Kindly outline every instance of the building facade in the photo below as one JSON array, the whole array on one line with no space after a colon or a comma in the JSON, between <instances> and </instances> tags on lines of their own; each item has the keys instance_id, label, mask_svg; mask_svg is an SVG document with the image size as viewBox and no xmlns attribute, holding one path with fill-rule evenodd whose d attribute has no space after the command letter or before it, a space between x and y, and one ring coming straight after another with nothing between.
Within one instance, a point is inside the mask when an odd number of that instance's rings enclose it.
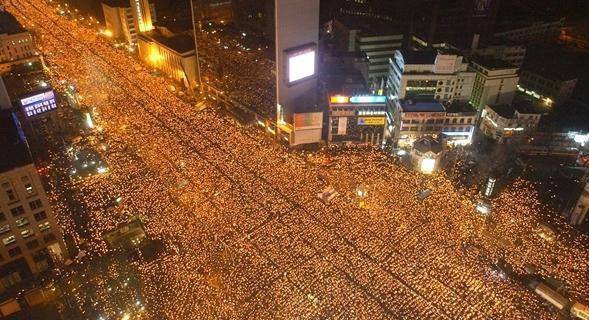
<instances>
[{"instance_id":1,"label":"building facade","mask_svg":"<svg viewBox=\"0 0 589 320\"><path fill-rule=\"evenodd\" d=\"M157 22L157 18L155 10L155 5L145 0L105 0L102 4L103 13L105 18L106 28L105 34L114 38L122 40L132 45L136 44L138 34L149 31L153 29L153 23Z\"/></svg>"},{"instance_id":2,"label":"building facade","mask_svg":"<svg viewBox=\"0 0 589 320\"><path fill-rule=\"evenodd\" d=\"M61 232L49 203L37 170L30 157L27 144L19 128L20 126L13 113L4 111L0 115L1 128L0 143L3 153L0 157L0 235L2 242L0 246L0 291L17 283L31 275L36 274L47 269L53 262L62 260L66 255L66 251Z\"/></svg>"},{"instance_id":3,"label":"building facade","mask_svg":"<svg viewBox=\"0 0 589 320\"><path fill-rule=\"evenodd\" d=\"M476 71L476 75L470 102L477 110L481 110L487 105L511 104L517 91L517 85L519 81L518 68L504 61L496 59L484 57L476 57L472 59L471 66L474 71Z\"/></svg>"},{"instance_id":4,"label":"building facade","mask_svg":"<svg viewBox=\"0 0 589 320\"><path fill-rule=\"evenodd\" d=\"M558 37L565 22L564 18L554 21L534 23L530 25L519 28L501 31L494 34L495 38L523 43L530 43L548 41L552 41Z\"/></svg>"},{"instance_id":5,"label":"building facade","mask_svg":"<svg viewBox=\"0 0 589 320\"><path fill-rule=\"evenodd\" d=\"M523 64L527 50L527 48L525 45L517 44L498 44L482 47L476 48L470 52L471 55L476 56L501 60L520 68Z\"/></svg>"},{"instance_id":6,"label":"building facade","mask_svg":"<svg viewBox=\"0 0 589 320\"><path fill-rule=\"evenodd\" d=\"M513 105L494 105L496 106L486 105L481 115L480 128L481 133L490 138L500 143L505 143L518 142L530 136L537 129L542 113L525 104L514 103Z\"/></svg>"},{"instance_id":7,"label":"building facade","mask_svg":"<svg viewBox=\"0 0 589 320\"><path fill-rule=\"evenodd\" d=\"M329 122L328 141L332 144L363 144L379 146L388 138L386 127L387 123L386 112L386 97L366 95L351 96L341 95L331 95L329 98Z\"/></svg>"},{"instance_id":8,"label":"building facade","mask_svg":"<svg viewBox=\"0 0 589 320\"><path fill-rule=\"evenodd\" d=\"M387 82L387 93L390 99L410 99L414 97L425 96L431 97L438 101L445 102L457 100L468 100L471 96L476 73L468 69L468 63L459 55L453 51L441 50L417 51L408 52L396 51L394 56L390 61L389 76Z\"/></svg>"},{"instance_id":9,"label":"building facade","mask_svg":"<svg viewBox=\"0 0 589 320\"><path fill-rule=\"evenodd\" d=\"M193 38L185 34L175 35L165 35L161 33L157 29L139 35L137 42L140 59L149 66L160 71L180 83L185 87L192 90L197 86L198 82L196 71L196 58L195 47Z\"/></svg>"},{"instance_id":10,"label":"building facade","mask_svg":"<svg viewBox=\"0 0 589 320\"><path fill-rule=\"evenodd\" d=\"M563 103L571 97L576 86L577 82L577 78L564 76L554 72L544 72L543 70L537 71L529 69L524 69L521 73L521 79L519 85L519 90L536 98L544 101L548 105L558 105Z\"/></svg>"},{"instance_id":11,"label":"building facade","mask_svg":"<svg viewBox=\"0 0 589 320\"><path fill-rule=\"evenodd\" d=\"M11 66L15 63L21 63L25 60L33 58L36 58L37 54L31 34L21 26L19 22L9 13L5 11L0 11L0 72L9 71Z\"/></svg>"}]
</instances>

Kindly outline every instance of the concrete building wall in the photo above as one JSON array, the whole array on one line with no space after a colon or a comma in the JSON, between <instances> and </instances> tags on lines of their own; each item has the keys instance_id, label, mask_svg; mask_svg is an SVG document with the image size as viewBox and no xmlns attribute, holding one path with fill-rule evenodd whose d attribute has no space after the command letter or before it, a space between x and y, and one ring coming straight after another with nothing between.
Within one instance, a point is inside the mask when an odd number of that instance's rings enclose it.
<instances>
[{"instance_id":1,"label":"concrete building wall","mask_svg":"<svg viewBox=\"0 0 589 320\"><path fill-rule=\"evenodd\" d=\"M30 272L34 274L41 272L47 267L47 262L40 258L39 254L47 254L57 260L63 259L66 254L66 250L61 231L47 198L41 181L33 164L0 173L0 240L0 270L4 270L0 275L0 292L3 287L9 286L15 278L14 272L11 272L9 265L18 260L24 259Z\"/></svg>"},{"instance_id":2,"label":"concrete building wall","mask_svg":"<svg viewBox=\"0 0 589 320\"><path fill-rule=\"evenodd\" d=\"M22 59L29 58L35 55L36 50L33 42L32 37L28 31L11 34L0 34L0 63L13 61Z\"/></svg>"}]
</instances>

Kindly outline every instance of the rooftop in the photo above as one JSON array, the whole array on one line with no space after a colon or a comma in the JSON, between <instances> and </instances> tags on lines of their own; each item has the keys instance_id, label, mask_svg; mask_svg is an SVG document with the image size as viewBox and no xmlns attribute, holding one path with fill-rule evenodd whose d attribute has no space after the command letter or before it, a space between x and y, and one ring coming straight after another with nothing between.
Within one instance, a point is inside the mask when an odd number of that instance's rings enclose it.
<instances>
[{"instance_id":1,"label":"rooftop","mask_svg":"<svg viewBox=\"0 0 589 320\"><path fill-rule=\"evenodd\" d=\"M505 118L513 118L516 111L521 114L543 114L548 112L548 109L541 106L539 102L528 96L517 95L511 105L504 104L500 105L490 105L489 107L502 117Z\"/></svg>"},{"instance_id":2,"label":"rooftop","mask_svg":"<svg viewBox=\"0 0 589 320\"><path fill-rule=\"evenodd\" d=\"M0 10L0 34L9 34L9 35L18 33L26 31L13 15L6 11L2 10Z\"/></svg>"},{"instance_id":3,"label":"rooftop","mask_svg":"<svg viewBox=\"0 0 589 320\"><path fill-rule=\"evenodd\" d=\"M517 69L517 67L508 62L505 61L500 59L496 59L491 57L481 56L476 56L471 59L474 63L475 63L489 70L513 69Z\"/></svg>"},{"instance_id":4,"label":"rooftop","mask_svg":"<svg viewBox=\"0 0 589 320\"><path fill-rule=\"evenodd\" d=\"M124 8L129 7L131 6L131 2L128 0L102 0L102 3L110 7L117 7Z\"/></svg>"},{"instance_id":5,"label":"rooftop","mask_svg":"<svg viewBox=\"0 0 589 320\"><path fill-rule=\"evenodd\" d=\"M440 153L443 149L443 146L441 142L436 139L435 139L431 137L428 136L421 138L414 142L413 147L415 149L422 153L430 152L430 151L436 154Z\"/></svg>"},{"instance_id":6,"label":"rooftop","mask_svg":"<svg viewBox=\"0 0 589 320\"><path fill-rule=\"evenodd\" d=\"M438 53L436 50L416 51L411 51L405 50L402 51L405 64L434 64Z\"/></svg>"},{"instance_id":7,"label":"rooftop","mask_svg":"<svg viewBox=\"0 0 589 320\"><path fill-rule=\"evenodd\" d=\"M461 101L455 100L450 104L446 106L446 112L449 113L476 113L477 111L474 107L467 102L465 101Z\"/></svg>"},{"instance_id":8,"label":"rooftop","mask_svg":"<svg viewBox=\"0 0 589 320\"><path fill-rule=\"evenodd\" d=\"M433 99L424 99L426 98L421 99L417 98L418 99L406 99L400 101L404 113L405 112L444 112L445 110L443 105L439 102Z\"/></svg>"},{"instance_id":9,"label":"rooftop","mask_svg":"<svg viewBox=\"0 0 589 320\"><path fill-rule=\"evenodd\" d=\"M190 36L186 34L179 34L168 37L163 35L163 34L155 29L140 35L159 43L168 48L180 54L185 55L195 50L195 46L194 39Z\"/></svg>"},{"instance_id":10,"label":"rooftop","mask_svg":"<svg viewBox=\"0 0 589 320\"><path fill-rule=\"evenodd\" d=\"M0 150L3 150L0 153L0 172L3 172L32 163L32 161L26 140L23 140L23 136L19 132L17 125L16 115L10 111L0 111Z\"/></svg>"}]
</instances>

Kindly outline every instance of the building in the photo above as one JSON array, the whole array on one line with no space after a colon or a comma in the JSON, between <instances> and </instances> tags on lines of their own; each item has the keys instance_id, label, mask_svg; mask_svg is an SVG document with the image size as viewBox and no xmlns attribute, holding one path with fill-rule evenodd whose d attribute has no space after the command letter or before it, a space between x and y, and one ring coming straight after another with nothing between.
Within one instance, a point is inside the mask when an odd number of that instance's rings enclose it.
<instances>
[{"instance_id":1,"label":"building","mask_svg":"<svg viewBox=\"0 0 589 320\"><path fill-rule=\"evenodd\" d=\"M37 59L37 54L31 34L21 26L19 22L9 13L3 10L0 10L0 74L10 70L11 66L16 63L23 63L31 59Z\"/></svg>"},{"instance_id":2,"label":"building","mask_svg":"<svg viewBox=\"0 0 589 320\"><path fill-rule=\"evenodd\" d=\"M276 42L275 40L276 60L277 118L277 135L288 141L291 146L309 143L318 143L322 140L323 114L318 104L317 77L318 40L319 32L319 0L302 0L298 1L284 0L277 0L275 9Z\"/></svg>"},{"instance_id":3,"label":"building","mask_svg":"<svg viewBox=\"0 0 589 320\"><path fill-rule=\"evenodd\" d=\"M574 75L569 74L547 64L533 66L527 63L521 71L521 78L518 89L522 92L541 100L549 106L554 105L560 105L568 100L572 95L575 89L577 83L577 79Z\"/></svg>"},{"instance_id":4,"label":"building","mask_svg":"<svg viewBox=\"0 0 589 320\"><path fill-rule=\"evenodd\" d=\"M332 144L365 144L379 146L387 139L386 96L359 95L353 96L339 94L329 96L329 124L328 141Z\"/></svg>"},{"instance_id":5,"label":"building","mask_svg":"<svg viewBox=\"0 0 589 320\"><path fill-rule=\"evenodd\" d=\"M395 51L395 55L390 61L390 66L387 84L387 92L389 98L408 99L419 96L428 96L443 102L457 100L468 100L471 95L476 74L468 69L468 64L461 55L452 50L441 50L415 51Z\"/></svg>"},{"instance_id":6,"label":"building","mask_svg":"<svg viewBox=\"0 0 589 320\"><path fill-rule=\"evenodd\" d=\"M514 27L494 33L494 36L499 39L525 43L549 42L558 38L565 22L564 18L556 20L548 21L533 22L528 25Z\"/></svg>"},{"instance_id":7,"label":"building","mask_svg":"<svg viewBox=\"0 0 589 320\"><path fill-rule=\"evenodd\" d=\"M14 113L7 111L0 111L0 118L0 178L0 237L2 241L0 248L0 291L16 284L27 277L45 270L54 262L62 260L67 255L61 232L46 196L44 188L31 157L27 143L18 121Z\"/></svg>"},{"instance_id":8,"label":"building","mask_svg":"<svg viewBox=\"0 0 589 320\"><path fill-rule=\"evenodd\" d=\"M184 34L170 34L159 28L140 34L137 40L140 59L149 66L162 72L183 85L183 86L192 90L198 85L198 77L196 69L196 57L194 40L191 36Z\"/></svg>"},{"instance_id":9,"label":"building","mask_svg":"<svg viewBox=\"0 0 589 320\"><path fill-rule=\"evenodd\" d=\"M432 174L436 172L440 165L440 162L444 153L444 146L442 142L432 137L427 136L420 138L414 142L411 151L411 157L412 163L415 169L425 174Z\"/></svg>"},{"instance_id":10,"label":"building","mask_svg":"<svg viewBox=\"0 0 589 320\"><path fill-rule=\"evenodd\" d=\"M447 145L453 146L462 145L467 145L471 144L476 127L476 123L478 118L478 112L472 105L464 101L455 101L445 106L446 114L442 131L441 140Z\"/></svg>"},{"instance_id":11,"label":"building","mask_svg":"<svg viewBox=\"0 0 589 320\"><path fill-rule=\"evenodd\" d=\"M518 68L513 65L502 60L486 57L475 57L471 59L471 68L476 71L476 75L470 102L477 110L481 110L487 105L511 104L517 91L517 85L519 81Z\"/></svg>"},{"instance_id":12,"label":"building","mask_svg":"<svg viewBox=\"0 0 589 320\"><path fill-rule=\"evenodd\" d=\"M486 136L500 143L520 142L535 132L537 128L544 110L539 108L528 100L517 99L510 105L486 105L481 115L480 126L480 131Z\"/></svg>"},{"instance_id":13,"label":"building","mask_svg":"<svg viewBox=\"0 0 589 320\"><path fill-rule=\"evenodd\" d=\"M430 44L434 43L447 42L451 43L462 49L471 47L472 40L476 34L478 41L486 42L493 37L499 6L502 1L498 0L424 0L415 2L412 22L415 35L416 34Z\"/></svg>"},{"instance_id":14,"label":"building","mask_svg":"<svg viewBox=\"0 0 589 320\"><path fill-rule=\"evenodd\" d=\"M103 0L102 7L106 25L105 35L124 41L131 45L136 44L138 34L148 31L153 30L153 25L157 20L154 3L149 3L148 0Z\"/></svg>"},{"instance_id":15,"label":"building","mask_svg":"<svg viewBox=\"0 0 589 320\"><path fill-rule=\"evenodd\" d=\"M376 91L384 89L384 85L389 72L389 61L394 55L395 50L402 49L404 40L404 31L402 27L397 25L390 21L385 21L377 20L367 17L347 15L339 15L333 22L334 35L336 40L339 44L339 49L351 52L361 52L365 54L369 62L367 81L372 89Z\"/></svg>"},{"instance_id":16,"label":"building","mask_svg":"<svg viewBox=\"0 0 589 320\"><path fill-rule=\"evenodd\" d=\"M423 137L429 136L437 139L449 145L465 145L470 144L476 123L477 115L476 111L467 102L461 101L457 101L444 105L438 101L430 98L413 98L415 99L394 100L389 102L387 112L387 117L390 125L387 129L392 129L389 134L395 144L399 147L404 148L412 146L415 141Z\"/></svg>"},{"instance_id":17,"label":"building","mask_svg":"<svg viewBox=\"0 0 589 320\"><path fill-rule=\"evenodd\" d=\"M234 16L233 0L189 0L193 2L193 6L195 13L194 17L197 21L204 22L212 22L224 24L232 21Z\"/></svg>"},{"instance_id":18,"label":"building","mask_svg":"<svg viewBox=\"0 0 589 320\"><path fill-rule=\"evenodd\" d=\"M522 66L524 61L527 50L527 46L520 44L508 44L503 43L499 44L493 44L485 46L481 46L469 51L469 55L475 56L494 59L502 60L519 68Z\"/></svg>"}]
</instances>

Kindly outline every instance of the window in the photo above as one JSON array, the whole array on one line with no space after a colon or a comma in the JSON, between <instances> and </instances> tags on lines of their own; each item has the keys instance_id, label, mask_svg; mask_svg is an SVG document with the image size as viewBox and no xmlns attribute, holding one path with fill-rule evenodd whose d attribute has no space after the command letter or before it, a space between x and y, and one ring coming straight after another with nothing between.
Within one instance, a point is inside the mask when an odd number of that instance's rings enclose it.
<instances>
[{"instance_id":1,"label":"window","mask_svg":"<svg viewBox=\"0 0 589 320\"><path fill-rule=\"evenodd\" d=\"M30 229L26 229L21 231L21 236L26 239L27 238L34 235L34 232Z\"/></svg>"},{"instance_id":2,"label":"window","mask_svg":"<svg viewBox=\"0 0 589 320\"><path fill-rule=\"evenodd\" d=\"M18 226L16 227L21 227L25 226L29 224L29 222L28 218L24 217L23 218L17 219L15 222L15 224Z\"/></svg>"},{"instance_id":3,"label":"window","mask_svg":"<svg viewBox=\"0 0 589 320\"><path fill-rule=\"evenodd\" d=\"M465 119L464 118L460 118L459 122L460 124L464 124Z\"/></svg>"},{"instance_id":4,"label":"window","mask_svg":"<svg viewBox=\"0 0 589 320\"><path fill-rule=\"evenodd\" d=\"M0 234L6 233L6 232L10 231L11 227L10 229L10 224L6 224L2 226L0 226Z\"/></svg>"},{"instance_id":5,"label":"window","mask_svg":"<svg viewBox=\"0 0 589 320\"><path fill-rule=\"evenodd\" d=\"M11 209L11 213L13 217L16 217L21 215L25 213L24 208L22 206L18 206Z\"/></svg>"},{"instance_id":6,"label":"window","mask_svg":"<svg viewBox=\"0 0 589 320\"><path fill-rule=\"evenodd\" d=\"M43 232L50 229L51 228L50 223L49 221L43 223L38 225L38 227L41 232Z\"/></svg>"},{"instance_id":7,"label":"window","mask_svg":"<svg viewBox=\"0 0 589 320\"><path fill-rule=\"evenodd\" d=\"M14 191L11 189L7 190L5 190L5 193L7 198L9 202L15 201L17 199L15 193L14 195Z\"/></svg>"},{"instance_id":8,"label":"window","mask_svg":"<svg viewBox=\"0 0 589 320\"><path fill-rule=\"evenodd\" d=\"M29 195L34 194L34 189L29 177L30 176L24 176L20 178L24 186L25 190L28 196Z\"/></svg>"},{"instance_id":9,"label":"window","mask_svg":"<svg viewBox=\"0 0 589 320\"><path fill-rule=\"evenodd\" d=\"M11 235L5 238L4 237L2 241L6 247L7 244L8 245L12 244L12 243L16 242L16 237L13 235Z\"/></svg>"},{"instance_id":10,"label":"window","mask_svg":"<svg viewBox=\"0 0 589 320\"><path fill-rule=\"evenodd\" d=\"M14 257L20 255L22 252L19 246L12 248L9 250L8 251L10 257Z\"/></svg>"},{"instance_id":11,"label":"window","mask_svg":"<svg viewBox=\"0 0 589 320\"><path fill-rule=\"evenodd\" d=\"M5 221L6 219L5 214L1 212L0 213L0 221Z\"/></svg>"},{"instance_id":12,"label":"window","mask_svg":"<svg viewBox=\"0 0 589 320\"><path fill-rule=\"evenodd\" d=\"M41 211L39 212L34 214L35 221L39 221L43 220L47 218L47 216L45 212L46 211Z\"/></svg>"},{"instance_id":13,"label":"window","mask_svg":"<svg viewBox=\"0 0 589 320\"><path fill-rule=\"evenodd\" d=\"M56 239L55 235L51 233L49 234L47 234L44 238L45 243L49 243L55 241Z\"/></svg>"},{"instance_id":14,"label":"window","mask_svg":"<svg viewBox=\"0 0 589 320\"><path fill-rule=\"evenodd\" d=\"M40 199L36 199L36 200L29 202L29 207L30 205L31 210L35 210L41 208L42 208L42 203Z\"/></svg>"},{"instance_id":15,"label":"window","mask_svg":"<svg viewBox=\"0 0 589 320\"><path fill-rule=\"evenodd\" d=\"M28 241L26 245L29 250L34 249L38 247L39 247L39 241L35 239L36 240L33 240L29 242Z\"/></svg>"}]
</instances>

